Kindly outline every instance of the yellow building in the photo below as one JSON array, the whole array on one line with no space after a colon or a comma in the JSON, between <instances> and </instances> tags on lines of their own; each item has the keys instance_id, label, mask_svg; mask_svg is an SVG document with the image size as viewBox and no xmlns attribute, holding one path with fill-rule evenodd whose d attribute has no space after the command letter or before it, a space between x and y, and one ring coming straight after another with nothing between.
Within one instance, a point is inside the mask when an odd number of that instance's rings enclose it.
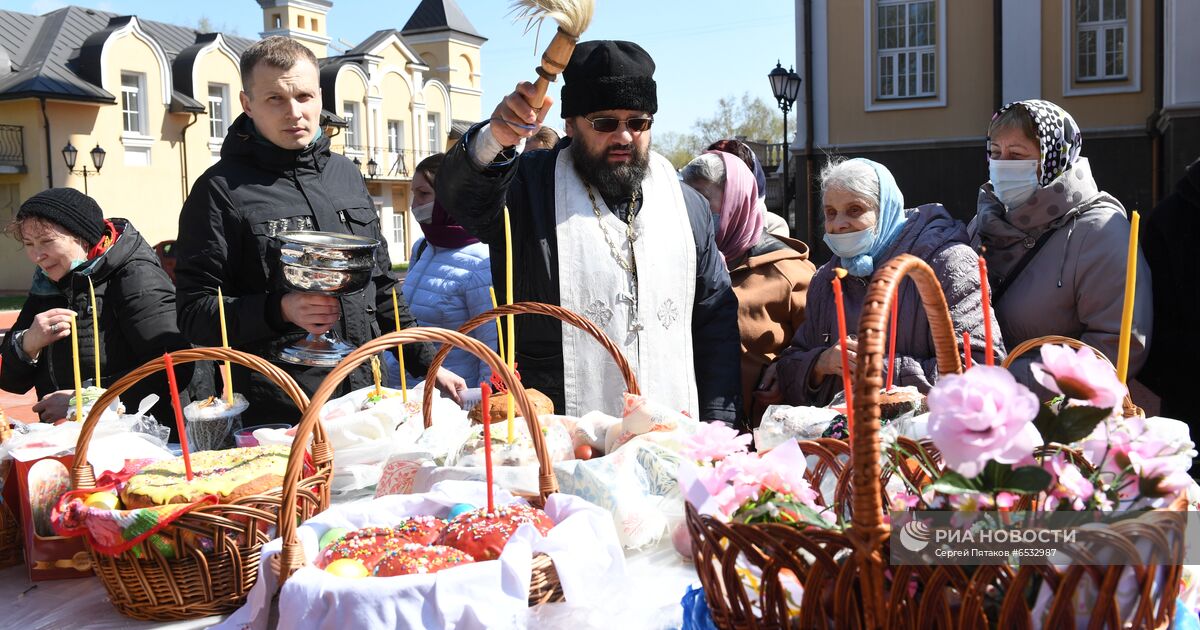
<instances>
[{"instance_id":1,"label":"yellow building","mask_svg":"<svg viewBox=\"0 0 1200 630\"><path fill-rule=\"evenodd\" d=\"M151 244L176 238L179 211L194 180L218 158L228 124L241 113L239 59L252 40L72 6L39 16L0 10L0 223L10 220L23 200L48 187L68 186L88 190L109 216L129 218ZM416 160L444 148L451 129L480 118L479 47L484 42L452 0L425 0L418 5L409 23L420 18L412 43L403 32L381 31L341 56L328 57L327 16L333 5L326 0L258 0L264 15L264 35L283 34L312 47L321 61L324 123L336 150L359 160L378 209L393 261L407 260L416 224L406 219L411 172ZM15 243L0 247L0 290L25 291L34 268ZM63 151L69 145L76 150L74 169L68 170Z\"/></svg>"},{"instance_id":2,"label":"yellow building","mask_svg":"<svg viewBox=\"0 0 1200 630\"><path fill-rule=\"evenodd\" d=\"M820 193L806 183L806 174L816 175L827 153L868 157L889 166L911 205L941 201L959 219L973 216L978 188L988 177L984 146L989 117L1001 104L1036 97L1058 103L1073 115L1084 134L1083 154L1090 158L1098 183L1132 209L1149 209L1180 178L1187 164L1200 154L1200 63L1200 42L1183 26L1200 24L1200 3L1189 0L796 0L798 72L804 81L796 106L798 127L791 149L796 170L797 232L810 243L821 242L820 213L807 212Z\"/></svg>"}]
</instances>

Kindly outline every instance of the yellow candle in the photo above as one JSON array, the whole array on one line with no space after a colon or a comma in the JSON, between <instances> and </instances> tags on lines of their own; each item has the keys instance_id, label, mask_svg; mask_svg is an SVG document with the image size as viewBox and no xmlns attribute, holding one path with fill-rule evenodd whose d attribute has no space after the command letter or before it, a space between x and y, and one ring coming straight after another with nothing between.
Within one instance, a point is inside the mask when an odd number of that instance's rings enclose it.
<instances>
[{"instance_id":1,"label":"yellow candle","mask_svg":"<svg viewBox=\"0 0 1200 630\"><path fill-rule=\"evenodd\" d=\"M100 333L98 325L98 311L96 306L96 302L93 282L90 276L88 277L89 289L89 295L92 314L95 373L95 386L98 388L102 387L101 380L100 349L100 343L99 339Z\"/></svg>"},{"instance_id":2,"label":"yellow candle","mask_svg":"<svg viewBox=\"0 0 1200 630\"><path fill-rule=\"evenodd\" d=\"M223 364L222 373L224 384L224 392L228 407L234 406L232 386L232 382L231 363L227 359ZM218 300L219 320L222 346L229 349L225 312L223 302L223 296L222 289L218 286Z\"/></svg>"},{"instance_id":3,"label":"yellow candle","mask_svg":"<svg viewBox=\"0 0 1200 630\"><path fill-rule=\"evenodd\" d=\"M506 290L506 303L510 305L514 303L513 290L513 265L512 242L510 212L506 205L504 211ZM508 352L507 361L507 367L512 371L515 365L515 331L513 323L513 315L506 315L506 321L508 330L506 347ZM507 440L510 445L515 439L514 430L514 397L511 391L508 398L507 413Z\"/></svg>"},{"instance_id":4,"label":"yellow candle","mask_svg":"<svg viewBox=\"0 0 1200 630\"><path fill-rule=\"evenodd\" d=\"M506 360L503 337L503 331L501 327L500 319L498 316L495 320L498 338L498 353L503 360ZM499 307L498 305L495 292L493 287L489 287L489 292L494 310Z\"/></svg>"},{"instance_id":5,"label":"yellow candle","mask_svg":"<svg viewBox=\"0 0 1200 630\"><path fill-rule=\"evenodd\" d=\"M1131 217L1131 223L1128 247L1124 300L1119 340L1117 370L1118 376L1122 383L1127 383L1130 342L1133 318L1136 284L1137 257L1140 220L1139 212L1133 211Z\"/></svg>"},{"instance_id":6,"label":"yellow candle","mask_svg":"<svg viewBox=\"0 0 1200 630\"><path fill-rule=\"evenodd\" d=\"M75 421L79 422L83 420L82 411L82 390L80 366L77 319L75 315L71 315L70 317L74 383L75 389Z\"/></svg>"},{"instance_id":7,"label":"yellow candle","mask_svg":"<svg viewBox=\"0 0 1200 630\"><path fill-rule=\"evenodd\" d=\"M379 396L382 394L381 389L381 379L380 362L378 356L371 356L370 361L371 369L374 381L375 389L375 395Z\"/></svg>"},{"instance_id":8,"label":"yellow candle","mask_svg":"<svg viewBox=\"0 0 1200 630\"><path fill-rule=\"evenodd\" d=\"M398 351L399 373L400 377L402 394L402 399L404 403L408 402L407 394L405 361L403 355L403 348L401 344L397 346ZM392 297L396 331L401 331L401 325L398 304L398 297L394 285L392 291ZM427 375L429 379L434 375Z\"/></svg>"}]
</instances>

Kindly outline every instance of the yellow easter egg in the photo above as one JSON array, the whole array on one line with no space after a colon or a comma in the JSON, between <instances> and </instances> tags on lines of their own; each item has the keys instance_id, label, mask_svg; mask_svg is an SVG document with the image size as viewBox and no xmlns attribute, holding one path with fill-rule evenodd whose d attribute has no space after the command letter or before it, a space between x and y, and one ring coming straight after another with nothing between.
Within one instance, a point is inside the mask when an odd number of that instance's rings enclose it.
<instances>
[{"instance_id":1,"label":"yellow easter egg","mask_svg":"<svg viewBox=\"0 0 1200 630\"><path fill-rule=\"evenodd\" d=\"M361 578L366 577L370 574L366 567L360 560L351 558L344 558L333 561L324 569L328 572L339 577L354 578Z\"/></svg>"},{"instance_id":2,"label":"yellow easter egg","mask_svg":"<svg viewBox=\"0 0 1200 630\"><path fill-rule=\"evenodd\" d=\"M84 503L84 505L90 508L112 510L119 509L119 499L115 493L105 491L94 493L88 496Z\"/></svg>"}]
</instances>

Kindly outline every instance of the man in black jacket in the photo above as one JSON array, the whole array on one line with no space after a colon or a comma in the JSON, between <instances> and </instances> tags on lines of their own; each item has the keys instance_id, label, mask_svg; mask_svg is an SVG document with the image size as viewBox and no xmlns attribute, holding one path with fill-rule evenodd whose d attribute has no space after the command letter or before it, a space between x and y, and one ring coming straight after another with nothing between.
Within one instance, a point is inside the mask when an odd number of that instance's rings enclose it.
<instances>
[{"instance_id":1,"label":"man in black jacket","mask_svg":"<svg viewBox=\"0 0 1200 630\"><path fill-rule=\"evenodd\" d=\"M716 246L710 208L702 196L680 183L668 161L650 151L650 129L657 106L653 59L633 42L595 41L579 44L563 74L562 109L569 137L548 151L533 151L519 157L515 145L535 132L549 106L549 98L540 110L532 109L533 86L525 82L501 102L488 122L475 125L448 153L436 182L438 199L459 222L490 246L494 281L501 296L505 289L504 206L511 210L514 300L559 304L592 320L615 341L631 364L646 397L706 420L738 424L739 344L736 301L724 262ZM622 383L613 361L589 338L544 316L516 318L516 361L524 383L548 394L559 412L578 416L595 409L620 416Z\"/></svg>"},{"instance_id":2,"label":"man in black jacket","mask_svg":"<svg viewBox=\"0 0 1200 630\"><path fill-rule=\"evenodd\" d=\"M286 291L279 278L279 248L273 236L286 230L315 230L362 235L383 241L378 218L359 171L346 157L331 152L329 139L322 136L319 121L321 105L317 60L309 49L285 37L268 37L247 49L241 60L243 114L231 124L219 160L198 179L182 210L176 252L179 327L193 344L209 346L221 344L216 289L223 290L230 346L271 359L306 333L320 334L332 328L356 346L395 328L391 294L396 284L386 246L376 249L373 278L362 293L337 298ZM254 371L235 370L234 389L246 396L251 405L246 424L298 419L296 408L279 388ZM281 365L310 395L328 372L328 368ZM422 376L432 359L433 348L423 343L405 346L406 368ZM442 369L434 379L439 388L456 399L466 383ZM370 371L361 367L347 381L351 389L370 384ZM414 319L401 301L401 326L414 326Z\"/></svg>"}]
</instances>

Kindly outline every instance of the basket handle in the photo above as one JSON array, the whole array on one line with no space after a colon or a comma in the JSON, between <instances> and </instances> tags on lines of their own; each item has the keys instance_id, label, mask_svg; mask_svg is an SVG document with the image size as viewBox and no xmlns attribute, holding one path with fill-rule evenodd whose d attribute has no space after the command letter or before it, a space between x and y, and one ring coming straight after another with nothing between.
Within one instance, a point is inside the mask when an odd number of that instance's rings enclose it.
<instances>
[{"instance_id":1,"label":"basket handle","mask_svg":"<svg viewBox=\"0 0 1200 630\"><path fill-rule=\"evenodd\" d=\"M1096 356L1112 366L1111 360L1101 351L1077 339L1058 335L1047 335L1026 340L1011 350L1003 362L1001 367L1008 368L1022 355L1044 345L1053 344L1064 344L1074 349L1089 348ZM1125 417L1144 416L1144 411L1134 404L1127 388L1123 399L1122 412Z\"/></svg>"},{"instance_id":2,"label":"basket handle","mask_svg":"<svg viewBox=\"0 0 1200 630\"><path fill-rule=\"evenodd\" d=\"M462 349L482 359L504 382L515 396L515 404L524 416L539 462L539 489L543 499L559 490L537 415L524 390L496 353L483 343L462 333L438 328L414 327L375 338L359 347L339 363L322 382L305 411L295 435L283 485L283 496L278 525L283 547L280 556L280 585L305 562L298 537L297 491L308 435L315 428L321 428L318 421L320 409L330 398L343 380L372 356L382 351L407 343L438 342Z\"/></svg>"},{"instance_id":3,"label":"basket handle","mask_svg":"<svg viewBox=\"0 0 1200 630\"><path fill-rule=\"evenodd\" d=\"M874 273L870 281L860 318L858 336L859 354L854 383L854 423L851 447L853 526L847 533L858 549L864 612L868 618L867 627L876 627L870 618L886 608L883 586L884 559L882 555L883 543L891 528L884 520L881 481L880 413L879 396L884 383L885 334L895 289L906 276L914 281L931 328L938 368L941 375L960 373L962 369L955 332L942 288L930 266L915 256L903 254L888 261Z\"/></svg>"},{"instance_id":4,"label":"basket handle","mask_svg":"<svg viewBox=\"0 0 1200 630\"><path fill-rule=\"evenodd\" d=\"M94 404L81 429L75 452L75 458L72 468L72 483L74 489L95 488L95 477L93 469L87 462L87 454L91 438L103 412L118 396L143 379L165 369L164 360L161 356L146 362L109 386ZM176 365L205 360L229 361L256 371L265 376L284 391L303 413L309 404L308 397L296 382L279 367L258 356L229 348L219 347L204 347L180 350L170 353ZM314 449L313 463L320 469L332 462L332 451L328 449ZM326 444L327 439L323 428L318 426L314 438L314 443ZM324 453L323 457L317 457L318 450Z\"/></svg>"},{"instance_id":5,"label":"basket handle","mask_svg":"<svg viewBox=\"0 0 1200 630\"><path fill-rule=\"evenodd\" d=\"M560 306L536 302L520 302L509 305L503 305L480 314L461 326L457 332L467 334L503 315L531 314L552 317L578 328L591 336L606 349L613 358L626 383L626 391L637 396L641 393L635 375L626 358L613 340L590 320ZM423 414L425 427L429 428L432 423L433 389L426 387L423 392ZM438 351L430 365L428 373L433 374L442 365L452 348L444 344Z\"/></svg>"}]
</instances>

